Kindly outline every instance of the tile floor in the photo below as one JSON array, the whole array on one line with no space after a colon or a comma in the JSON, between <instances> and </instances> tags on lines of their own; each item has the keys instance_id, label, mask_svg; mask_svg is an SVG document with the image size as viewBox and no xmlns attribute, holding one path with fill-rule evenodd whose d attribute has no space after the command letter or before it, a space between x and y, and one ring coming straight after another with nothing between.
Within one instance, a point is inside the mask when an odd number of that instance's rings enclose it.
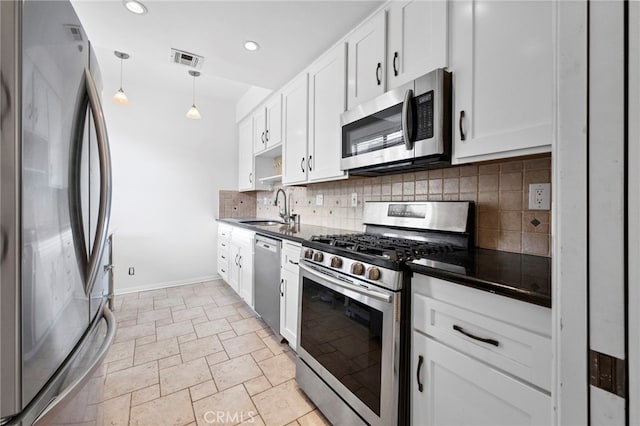
<instances>
[{"instance_id":1,"label":"tile floor","mask_svg":"<svg viewBox=\"0 0 640 426\"><path fill-rule=\"evenodd\" d=\"M282 344L260 318L222 280L124 295L116 298L115 313L119 328L105 363L103 421L104 425L232 425L239 424L262 425L329 425L327 421L296 385L294 355L286 344Z\"/></svg>"}]
</instances>

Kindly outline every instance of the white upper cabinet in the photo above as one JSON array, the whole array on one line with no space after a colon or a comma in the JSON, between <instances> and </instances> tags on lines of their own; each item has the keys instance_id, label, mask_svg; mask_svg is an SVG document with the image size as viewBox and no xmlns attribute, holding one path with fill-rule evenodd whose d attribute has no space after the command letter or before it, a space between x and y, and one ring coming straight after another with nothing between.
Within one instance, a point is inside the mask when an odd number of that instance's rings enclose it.
<instances>
[{"instance_id":1,"label":"white upper cabinet","mask_svg":"<svg viewBox=\"0 0 640 426\"><path fill-rule=\"evenodd\" d=\"M348 110L385 92L386 22L386 11L382 10L354 31L347 39L348 49Z\"/></svg>"},{"instance_id":2,"label":"white upper cabinet","mask_svg":"<svg viewBox=\"0 0 640 426\"><path fill-rule=\"evenodd\" d=\"M282 94L283 116L283 173L282 180L283 184L291 184L302 183L307 180L308 161L307 150L308 124L308 74L304 73L291 82L288 86L284 88Z\"/></svg>"},{"instance_id":3,"label":"white upper cabinet","mask_svg":"<svg viewBox=\"0 0 640 426\"><path fill-rule=\"evenodd\" d=\"M447 67L447 2L442 0L427 1L419 0L411 0L409 1L397 1L391 2L388 12L387 77L387 89L393 89L434 69Z\"/></svg>"},{"instance_id":4,"label":"white upper cabinet","mask_svg":"<svg viewBox=\"0 0 640 426\"><path fill-rule=\"evenodd\" d=\"M340 114L345 111L346 103L346 44L340 44L325 55L309 68L309 135L308 150L309 156L308 181L320 181L345 177L346 173L340 169L341 149L341 137Z\"/></svg>"},{"instance_id":5,"label":"white upper cabinet","mask_svg":"<svg viewBox=\"0 0 640 426\"><path fill-rule=\"evenodd\" d=\"M253 136L254 152L257 154L265 150L275 146L281 143L282 127L282 95L279 93L257 109L253 116L254 131Z\"/></svg>"},{"instance_id":6,"label":"white upper cabinet","mask_svg":"<svg viewBox=\"0 0 640 426\"><path fill-rule=\"evenodd\" d=\"M253 139L253 121L252 117L248 117L238 124L238 163L238 183L239 191L254 190L254 174Z\"/></svg>"},{"instance_id":7,"label":"white upper cabinet","mask_svg":"<svg viewBox=\"0 0 640 426\"><path fill-rule=\"evenodd\" d=\"M453 73L454 101L454 133L453 160L454 164L502 158L550 151L553 139L554 69L555 35L554 29L556 3L551 1L470 1L457 0L450 2L450 68Z\"/></svg>"}]
</instances>

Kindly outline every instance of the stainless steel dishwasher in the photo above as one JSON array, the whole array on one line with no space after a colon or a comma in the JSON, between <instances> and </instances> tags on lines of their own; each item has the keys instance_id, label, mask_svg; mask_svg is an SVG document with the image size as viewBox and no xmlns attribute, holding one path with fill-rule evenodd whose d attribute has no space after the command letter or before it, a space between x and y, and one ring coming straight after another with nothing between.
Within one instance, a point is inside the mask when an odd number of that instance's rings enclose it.
<instances>
[{"instance_id":1,"label":"stainless steel dishwasher","mask_svg":"<svg viewBox=\"0 0 640 426\"><path fill-rule=\"evenodd\" d=\"M270 238L257 234L255 240L254 267L254 302L255 310L269 326L273 329L275 333L280 334L280 288L281 240Z\"/></svg>"}]
</instances>

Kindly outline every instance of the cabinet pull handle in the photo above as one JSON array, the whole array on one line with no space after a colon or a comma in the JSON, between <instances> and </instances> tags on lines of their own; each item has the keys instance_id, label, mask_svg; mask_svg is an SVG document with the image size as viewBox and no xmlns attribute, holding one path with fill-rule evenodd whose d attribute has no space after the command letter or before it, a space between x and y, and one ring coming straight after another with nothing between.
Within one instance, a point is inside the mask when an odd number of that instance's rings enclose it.
<instances>
[{"instance_id":1,"label":"cabinet pull handle","mask_svg":"<svg viewBox=\"0 0 640 426\"><path fill-rule=\"evenodd\" d=\"M418 388L419 392L423 392L423 385L420 378L420 375L424 359L422 355L421 354L418 358L418 363L416 375L418 386Z\"/></svg>"},{"instance_id":2,"label":"cabinet pull handle","mask_svg":"<svg viewBox=\"0 0 640 426\"><path fill-rule=\"evenodd\" d=\"M242 268L242 256L240 256L238 262L239 269L240 268Z\"/></svg>"},{"instance_id":3,"label":"cabinet pull handle","mask_svg":"<svg viewBox=\"0 0 640 426\"><path fill-rule=\"evenodd\" d=\"M226 273L225 269L220 268L222 269L220 270L224 273Z\"/></svg>"},{"instance_id":4,"label":"cabinet pull handle","mask_svg":"<svg viewBox=\"0 0 640 426\"><path fill-rule=\"evenodd\" d=\"M382 69L382 65L379 61L377 64L376 71L376 78L378 87L380 85L381 85L382 80L381 73Z\"/></svg>"},{"instance_id":5,"label":"cabinet pull handle","mask_svg":"<svg viewBox=\"0 0 640 426\"><path fill-rule=\"evenodd\" d=\"M396 50L394 53L393 62L393 66L394 76L398 76L399 71L397 67L398 53Z\"/></svg>"},{"instance_id":6,"label":"cabinet pull handle","mask_svg":"<svg viewBox=\"0 0 640 426\"><path fill-rule=\"evenodd\" d=\"M280 286L280 294L282 298L284 296L283 287L284 283L284 279L281 279Z\"/></svg>"},{"instance_id":7,"label":"cabinet pull handle","mask_svg":"<svg viewBox=\"0 0 640 426\"><path fill-rule=\"evenodd\" d=\"M311 171L312 171L312 157L310 154L308 161L308 170Z\"/></svg>"},{"instance_id":8,"label":"cabinet pull handle","mask_svg":"<svg viewBox=\"0 0 640 426\"><path fill-rule=\"evenodd\" d=\"M265 132L265 138L268 143L269 140L269 132L268 128Z\"/></svg>"},{"instance_id":9,"label":"cabinet pull handle","mask_svg":"<svg viewBox=\"0 0 640 426\"><path fill-rule=\"evenodd\" d=\"M293 264L294 265L299 265L299 263L297 262L295 262L290 259L289 258L289 263Z\"/></svg>"},{"instance_id":10,"label":"cabinet pull handle","mask_svg":"<svg viewBox=\"0 0 640 426\"><path fill-rule=\"evenodd\" d=\"M463 122L465 118L465 111L463 110L460 111L459 124L459 128L461 140L464 141L466 140L466 136L463 129Z\"/></svg>"},{"instance_id":11,"label":"cabinet pull handle","mask_svg":"<svg viewBox=\"0 0 640 426\"><path fill-rule=\"evenodd\" d=\"M250 173L249 176L249 182L252 183L253 183L252 177L253 173Z\"/></svg>"},{"instance_id":12,"label":"cabinet pull handle","mask_svg":"<svg viewBox=\"0 0 640 426\"><path fill-rule=\"evenodd\" d=\"M468 337L497 347L499 346L499 342L497 340L488 338L484 338L476 336L467 332L461 327L457 325L453 325L453 329L464 335Z\"/></svg>"},{"instance_id":13,"label":"cabinet pull handle","mask_svg":"<svg viewBox=\"0 0 640 426\"><path fill-rule=\"evenodd\" d=\"M304 174L305 171L304 166L305 159L306 158L302 157L301 162L301 170Z\"/></svg>"},{"instance_id":14,"label":"cabinet pull handle","mask_svg":"<svg viewBox=\"0 0 640 426\"><path fill-rule=\"evenodd\" d=\"M227 258L223 255L221 255L222 260L223 259L225 259Z\"/></svg>"},{"instance_id":15,"label":"cabinet pull handle","mask_svg":"<svg viewBox=\"0 0 640 426\"><path fill-rule=\"evenodd\" d=\"M261 140L264 145L265 142L265 132L262 132L261 136Z\"/></svg>"}]
</instances>

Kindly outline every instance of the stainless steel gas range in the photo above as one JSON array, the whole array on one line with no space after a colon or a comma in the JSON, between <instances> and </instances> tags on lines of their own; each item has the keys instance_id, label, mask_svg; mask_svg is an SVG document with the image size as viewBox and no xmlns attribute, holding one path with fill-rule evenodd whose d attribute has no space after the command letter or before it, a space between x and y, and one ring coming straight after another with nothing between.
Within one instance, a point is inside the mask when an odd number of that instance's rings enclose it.
<instances>
[{"instance_id":1,"label":"stainless steel gas range","mask_svg":"<svg viewBox=\"0 0 640 426\"><path fill-rule=\"evenodd\" d=\"M300 306L296 376L299 385L333 424L386 426L405 423L406 381L408 372L406 363L408 337L408 298L405 294L407 277L405 262L431 255L470 249L473 233L473 203L468 201L432 202L365 202L363 217L366 228L365 233L322 236L316 236L304 242L300 267Z\"/></svg>"}]
</instances>

